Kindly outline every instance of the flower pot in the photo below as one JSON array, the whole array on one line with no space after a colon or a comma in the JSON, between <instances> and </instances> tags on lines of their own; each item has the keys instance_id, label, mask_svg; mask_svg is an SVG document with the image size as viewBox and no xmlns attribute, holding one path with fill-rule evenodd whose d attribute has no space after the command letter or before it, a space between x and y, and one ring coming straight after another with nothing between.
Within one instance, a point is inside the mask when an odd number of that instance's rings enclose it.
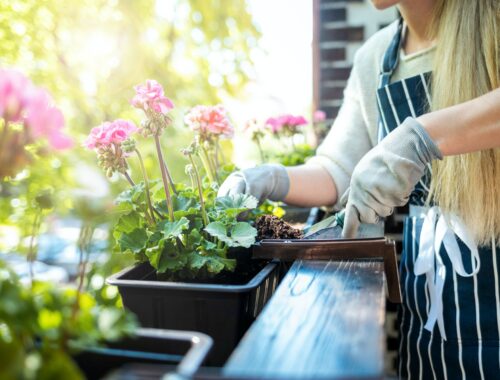
<instances>
[{"instance_id":1,"label":"flower pot","mask_svg":"<svg viewBox=\"0 0 500 380\"><path fill-rule=\"evenodd\" d=\"M75 361L88 379L100 379L121 367L132 364L137 364L153 366L159 368L154 372L167 373L173 373L192 378L204 361L212 345L212 339L206 335L198 332L184 331L161 330L145 328L140 328L135 337L128 338L100 347L86 348L74 356Z\"/></svg>"},{"instance_id":2,"label":"flower pot","mask_svg":"<svg viewBox=\"0 0 500 380\"><path fill-rule=\"evenodd\" d=\"M125 307L136 314L142 326L160 328L200 331L209 335L214 339L214 346L207 360L208 364L219 366L223 364L245 332L275 291L279 280L278 265L275 261L263 265L251 278L244 283L236 284L181 282L169 282L157 281L154 269L146 262L124 270L108 278L107 283L118 287Z\"/></svg>"}]
</instances>

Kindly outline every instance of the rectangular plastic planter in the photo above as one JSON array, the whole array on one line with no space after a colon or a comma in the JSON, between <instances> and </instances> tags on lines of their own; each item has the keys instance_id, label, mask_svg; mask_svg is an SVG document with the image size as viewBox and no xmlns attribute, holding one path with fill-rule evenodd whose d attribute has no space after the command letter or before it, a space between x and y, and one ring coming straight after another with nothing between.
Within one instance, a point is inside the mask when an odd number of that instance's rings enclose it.
<instances>
[{"instance_id":1,"label":"rectangular plastic planter","mask_svg":"<svg viewBox=\"0 0 500 380\"><path fill-rule=\"evenodd\" d=\"M142 328L137 331L137 336L123 339L117 342L111 343L103 347L95 347L87 348L74 356L76 362L88 379L100 379L112 372L128 365L147 365L155 368L155 372L160 374L159 379L166 373L176 374L186 377L192 377L204 361L213 343L210 337L202 333L187 331L177 331Z\"/></svg>"},{"instance_id":2,"label":"rectangular plastic planter","mask_svg":"<svg viewBox=\"0 0 500 380\"><path fill-rule=\"evenodd\" d=\"M142 326L159 328L200 331L209 335L214 341L214 346L208 358L208 364L219 366L223 364L237 344L240 339L275 291L279 280L278 266L277 262L272 262L265 265L248 283L241 285L235 285L177 282L165 282L147 279L154 279L154 269L146 262L124 270L108 278L107 283L118 287L124 306L136 314Z\"/></svg>"}]
</instances>

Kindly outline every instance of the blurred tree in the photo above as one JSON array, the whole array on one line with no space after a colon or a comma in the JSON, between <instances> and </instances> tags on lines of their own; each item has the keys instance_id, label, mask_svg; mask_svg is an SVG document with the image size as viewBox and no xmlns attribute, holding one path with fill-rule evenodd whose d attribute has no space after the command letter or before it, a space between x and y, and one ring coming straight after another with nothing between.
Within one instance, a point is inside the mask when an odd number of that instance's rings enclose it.
<instances>
[{"instance_id":1,"label":"blurred tree","mask_svg":"<svg viewBox=\"0 0 500 380\"><path fill-rule=\"evenodd\" d=\"M27 75L37 84L47 88L64 113L69 132L76 138L77 144L73 152L55 160L47 158L33 163L31 169L23 172L19 186L24 185L24 189L71 186L71 169L78 161L95 162L95 157L78 146L90 129L105 120L127 118L139 123L142 115L128 104L133 94L133 86L150 78L158 80L164 87L167 95L176 105L173 115L176 122L170 132L165 134L163 142L168 161L177 164L172 167L174 178L184 176L184 159L178 150L189 143L192 135L182 126L182 118L187 109L197 104L216 104L223 94L236 95L252 74L252 50L258 48L259 33L250 14L245 0L8 0L0 2L0 67L16 67ZM16 224L20 221L22 207L30 207L30 202L17 190L17 200L2 199L2 195L16 190L0 185L0 221L14 213ZM154 178L159 175L152 159L146 159L146 166Z\"/></svg>"}]
</instances>

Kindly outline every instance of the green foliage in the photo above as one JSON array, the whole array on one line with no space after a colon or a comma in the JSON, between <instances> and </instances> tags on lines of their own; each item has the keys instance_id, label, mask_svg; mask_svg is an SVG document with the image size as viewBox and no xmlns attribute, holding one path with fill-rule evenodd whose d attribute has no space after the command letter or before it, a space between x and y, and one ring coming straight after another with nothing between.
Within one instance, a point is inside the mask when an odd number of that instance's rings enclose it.
<instances>
[{"instance_id":1,"label":"green foliage","mask_svg":"<svg viewBox=\"0 0 500 380\"><path fill-rule=\"evenodd\" d=\"M136 258L142 261L148 261L160 273L164 273L166 278L177 279L202 278L211 277L223 271L232 271L235 267L235 261L227 256L230 247L248 247L255 242L257 231L249 223L236 220L240 214L257 207L257 200L251 196L239 194L216 199L216 190L205 181L206 185L203 189L203 196L209 223L205 226L203 222L201 203L197 191L182 184L177 184L178 195L172 195L174 210L174 221L167 220L167 207L165 201L161 200L161 189L157 189L157 193L153 193L154 206L164 217L152 224L146 221L145 208L141 206L146 193L143 182L121 193L117 199L117 207L122 213L115 226L113 234L117 243L116 251L135 254Z\"/></svg>"},{"instance_id":2,"label":"green foliage","mask_svg":"<svg viewBox=\"0 0 500 380\"><path fill-rule=\"evenodd\" d=\"M315 149L311 146L307 144L295 144L293 149L287 152L281 152L277 153L271 157L271 161L280 163L285 166L295 166L304 164L308 158L312 157L315 153Z\"/></svg>"},{"instance_id":3,"label":"green foliage","mask_svg":"<svg viewBox=\"0 0 500 380\"><path fill-rule=\"evenodd\" d=\"M48 283L36 282L30 287L22 285L13 273L0 264L0 345L0 378L37 379L79 379L84 377L69 354L87 347L117 340L133 333L137 325L133 316L114 306L99 305L89 293L79 293L73 288L56 286Z\"/></svg>"}]
</instances>

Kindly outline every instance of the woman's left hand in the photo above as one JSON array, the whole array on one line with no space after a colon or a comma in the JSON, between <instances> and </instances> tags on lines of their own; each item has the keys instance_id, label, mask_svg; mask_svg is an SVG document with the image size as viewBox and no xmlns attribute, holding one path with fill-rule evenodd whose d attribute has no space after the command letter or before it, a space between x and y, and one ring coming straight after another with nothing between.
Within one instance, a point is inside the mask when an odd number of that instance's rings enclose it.
<instances>
[{"instance_id":1,"label":"woman's left hand","mask_svg":"<svg viewBox=\"0 0 500 380\"><path fill-rule=\"evenodd\" d=\"M424 174L426 165L435 159L442 159L442 154L421 124L413 118L408 118L363 157L355 168L351 178L343 230L343 238L355 238L360 223L377 223L380 218L390 215L395 207L406 204L415 186Z\"/></svg>"}]
</instances>

